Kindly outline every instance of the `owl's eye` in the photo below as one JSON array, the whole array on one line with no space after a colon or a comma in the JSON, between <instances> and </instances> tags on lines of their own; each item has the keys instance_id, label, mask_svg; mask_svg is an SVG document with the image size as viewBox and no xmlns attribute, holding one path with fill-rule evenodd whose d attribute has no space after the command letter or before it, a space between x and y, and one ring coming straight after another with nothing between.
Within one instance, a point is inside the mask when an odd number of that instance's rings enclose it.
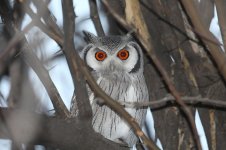
<instances>
[{"instance_id":1,"label":"owl's eye","mask_svg":"<svg viewBox=\"0 0 226 150\"><path fill-rule=\"evenodd\" d=\"M95 58L99 61L103 61L107 56L107 54L106 53L102 51L99 51L95 53Z\"/></svg>"},{"instance_id":2,"label":"owl's eye","mask_svg":"<svg viewBox=\"0 0 226 150\"><path fill-rule=\"evenodd\" d=\"M123 49L119 51L117 55L117 57L121 59L122 60L126 60L129 56L129 52L125 49Z\"/></svg>"}]
</instances>

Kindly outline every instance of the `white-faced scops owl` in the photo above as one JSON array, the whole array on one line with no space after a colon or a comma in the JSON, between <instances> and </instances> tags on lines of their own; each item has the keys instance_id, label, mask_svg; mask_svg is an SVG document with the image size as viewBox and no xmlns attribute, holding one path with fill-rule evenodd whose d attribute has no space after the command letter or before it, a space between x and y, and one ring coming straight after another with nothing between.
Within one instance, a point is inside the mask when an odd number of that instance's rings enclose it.
<instances>
[{"instance_id":1,"label":"white-faced scops owl","mask_svg":"<svg viewBox=\"0 0 226 150\"><path fill-rule=\"evenodd\" d=\"M142 51L140 47L136 42L132 41L132 37L127 35L123 36L110 36L98 37L88 32L84 32L89 43L80 53L82 58L90 69L92 70L92 74L98 84L106 94L116 101L123 102L141 102L148 101L149 97L147 88L143 73L144 69L143 56ZM131 127L111 109L105 105L100 106L97 102L102 100L100 98L96 97L94 93L88 88L89 94L89 98L91 105L93 113L93 118L92 122L94 130L100 133L106 138L116 142L123 142L128 144L128 146L133 146L138 140ZM124 108L128 113L136 119L141 127L144 123L146 112L146 108Z\"/></svg>"}]
</instances>

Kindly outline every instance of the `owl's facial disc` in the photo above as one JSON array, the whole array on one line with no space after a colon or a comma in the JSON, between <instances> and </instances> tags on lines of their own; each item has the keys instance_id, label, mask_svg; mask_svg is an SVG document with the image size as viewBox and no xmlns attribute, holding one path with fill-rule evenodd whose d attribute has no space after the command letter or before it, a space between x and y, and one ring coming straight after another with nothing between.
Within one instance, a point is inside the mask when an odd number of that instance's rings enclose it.
<instances>
[{"instance_id":1,"label":"owl's facial disc","mask_svg":"<svg viewBox=\"0 0 226 150\"><path fill-rule=\"evenodd\" d=\"M129 42L129 43L123 46L113 49L107 49L104 47L100 47L93 45L87 49L84 54L84 59L88 66L97 72L105 75L113 73L119 74L123 73L127 73L131 74L135 73L140 70L141 65L141 61L140 57L141 57L139 46L137 48L137 44L133 42Z\"/></svg>"}]
</instances>

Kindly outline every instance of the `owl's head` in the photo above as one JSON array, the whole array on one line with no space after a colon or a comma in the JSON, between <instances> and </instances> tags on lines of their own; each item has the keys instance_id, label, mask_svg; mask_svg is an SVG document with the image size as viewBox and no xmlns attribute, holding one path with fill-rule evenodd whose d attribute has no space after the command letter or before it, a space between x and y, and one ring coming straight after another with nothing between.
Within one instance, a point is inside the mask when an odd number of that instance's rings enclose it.
<instances>
[{"instance_id":1,"label":"owl's head","mask_svg":"<svg viewBox=\"0 0 226 150\"><path fill-rule=\"evenodd\" d=\"M114 74L120 73L137 74L143 72L143 57L142 52L140 47L136 42L132 41L132 37L127 35L123 36L110 36L98 37L93 34L89 32L84 32L85 36L86 41L87 40L88 44L81 52L81 56L89 67L96 72L102 74L102 75L107 74Z\"/></svg>"}]
</instances>

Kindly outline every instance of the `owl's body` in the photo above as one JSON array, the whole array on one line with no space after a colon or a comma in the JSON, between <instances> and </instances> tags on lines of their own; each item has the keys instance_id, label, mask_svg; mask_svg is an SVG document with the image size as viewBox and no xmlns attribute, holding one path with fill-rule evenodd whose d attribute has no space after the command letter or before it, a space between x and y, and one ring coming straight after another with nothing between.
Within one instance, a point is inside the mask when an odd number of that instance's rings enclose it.
<instances>
[{"instance_id":1,"label":"owl's body","mask_svg":"<svg viewBox=\"0 0 226 150\"><path fill-rule=\"evenodd\" d=\"M143 74L143 57L142 52L140 48L137 43L133 42L128 36L115 36L97 37L91 33L85 32L85 33L90 43L81 51L81 56L89 67L91 68L93 77L95 78L97 82L104 92L112 98L117 101L126 102L137 102L148 101L149 97L147 88ZM102 106L97 103L102 100L96 96L89 88L89 97L92 108L93 114L93 119L92 123L95 131L100 133L105 137L113 141L118 142L122 141L126 143L130 146L134 145L138 140L136 136L129 125L113 111L105 105ZM138 123L142 126L144 122L146 114L146 109L126 108L126 110L129 114L135 118Z\"/></svg>"}]
</instances>

